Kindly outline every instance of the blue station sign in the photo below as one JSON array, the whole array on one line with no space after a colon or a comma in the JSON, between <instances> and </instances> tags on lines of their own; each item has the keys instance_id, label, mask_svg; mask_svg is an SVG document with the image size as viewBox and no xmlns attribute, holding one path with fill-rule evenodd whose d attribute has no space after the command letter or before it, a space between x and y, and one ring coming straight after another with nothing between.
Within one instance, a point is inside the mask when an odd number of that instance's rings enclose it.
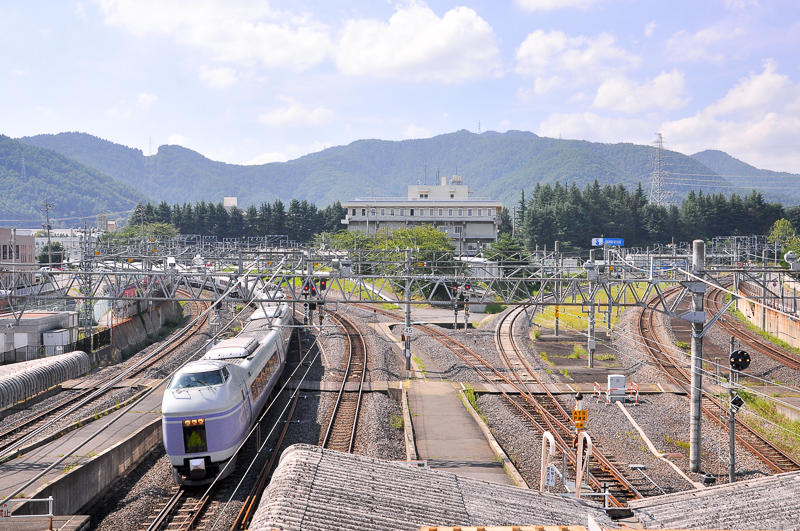
<instances>
[{"instance_id":1,"label":"blue station sign","mask_svg":"<svg viewBox=\"0 0 800 531\"><path fill-rule=\"evenodd\" d=\"M624 238L604 238L592 238L592 246L602 246L606 245L609 246L613 246L624 247Z\"/></svg>"}]
</instances>

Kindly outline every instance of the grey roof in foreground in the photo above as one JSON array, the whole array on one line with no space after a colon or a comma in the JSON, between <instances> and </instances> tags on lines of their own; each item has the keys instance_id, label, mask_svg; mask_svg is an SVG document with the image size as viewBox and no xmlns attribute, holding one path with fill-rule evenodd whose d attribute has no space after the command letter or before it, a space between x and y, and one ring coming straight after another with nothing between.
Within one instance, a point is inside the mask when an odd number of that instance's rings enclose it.
<instances>
[{"instance_id":1,"label":"grey roof in foreground","mask_svg":"<svg viewBox=\"0 0 800 531\"><path fill-rule=\"evenodd\" d=\"M629 504L640 521L649 529L709 529L764 530L800 530L800 473L793 472L714 487L637 500Z\"/></svg>"},{"instance_id":2,"label":"grey roof in foreground","mask_svg":"<svg viewBox=\"0 0 800 531\"><path fill-rule=\"evenodd\" d=\"M388 461L321 449L316 446L298 444L286 449L249 527L254 531L266 531L271 529L315 531L350 530L418 530L421 526L530 525L587 525L590 514L601 527L616 527L601 508L597 505L531 490L462 477L451 473L425 469L404 463Z\"/></svg>"}]
</instances>

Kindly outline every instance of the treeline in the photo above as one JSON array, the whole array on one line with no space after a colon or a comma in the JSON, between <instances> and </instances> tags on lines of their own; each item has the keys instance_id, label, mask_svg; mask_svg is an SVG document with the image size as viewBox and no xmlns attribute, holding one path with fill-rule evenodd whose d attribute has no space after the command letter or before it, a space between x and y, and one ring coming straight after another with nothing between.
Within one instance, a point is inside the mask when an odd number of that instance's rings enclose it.
<instances>
[{"instance_id":1,"label":"treeline","mask_svg":"<svg viewBox=\"0 0 800 531\"><path fill-rule=\"evenodd\" d=\"M532 196L526 199L523 192L517 211L517 236L528 249L552 245L557 239L564 250L588 248L593 237L625 238L625 247L646 247L654 244L712 238L716 236L767 234L774 223L781 218L787 218L797 226L800 219L800 207L784 208L780 203L767 203L759 192L754 191L744 197L734 193L729 196L691 191L679 205L651 205L640 183L632 193L622 185L601 185L596 181L581 190L577 185L563 186L559 183L534 186Z\"/></svg>"},{"instance_id":2,"label":"treeline","mask_svg":"<svg viewBox=\"0 0 800 531\"><path fill-rule=\"evenodd\" d=\"M172 225L182 234L199 234L207 236L215 236L219 239L269 235L287 235L289 239L298 242L309 242L314 234L320 232L334 232L341 229L341 221L346 214L339 201L320 210L313 203L292 199L287 210L282 200L276 200L272 203L263 203L258 207L252 205L245 210L235 207L229 210L224 207L222 202L216 203L201 201L194 204L189 203L169 205L166 201L155 205L149 203L137 205L128 221L129 225L162 223Z\"/></svg>"}]
</instances>

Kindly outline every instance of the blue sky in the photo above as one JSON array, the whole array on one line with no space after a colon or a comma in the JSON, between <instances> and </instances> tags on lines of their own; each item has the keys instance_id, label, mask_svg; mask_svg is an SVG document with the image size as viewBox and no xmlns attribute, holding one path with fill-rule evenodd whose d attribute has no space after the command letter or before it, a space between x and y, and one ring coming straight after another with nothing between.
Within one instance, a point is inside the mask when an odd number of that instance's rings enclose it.
<instances>
[{"instance_id":1,"label":"blue sky","mask_svg":"<svg viewBox=\"0 0 800 531\"><path fill-rule=\"evenodd\" d=\"M80 1L0 2L0 133L13 137L77 130L145 151L163 144L180 144L216 160L241 164L287 160L328 147L366 138L397 140L426 137L461 130L527 130L544 136L648 144L661 132L668 148L689 154L706 149L720 149L758 167L800 174L800 3L795 1L729 0L656 2L627 0L400 1L86 0Z\"/></svg>"}]
</instances>

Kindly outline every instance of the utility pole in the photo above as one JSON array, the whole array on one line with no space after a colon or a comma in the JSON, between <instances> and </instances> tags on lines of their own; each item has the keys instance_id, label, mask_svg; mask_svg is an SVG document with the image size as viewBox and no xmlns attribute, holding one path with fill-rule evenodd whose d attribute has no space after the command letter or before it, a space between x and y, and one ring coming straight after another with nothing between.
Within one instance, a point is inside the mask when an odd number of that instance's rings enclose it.
<instances>
[{"instance_id":1,"label":"utility pole","mask_svg":"<svg viewBox=\"0 0 800 531\"><path fill-rule=\"evenodd\" d=\"M689 319L692 324L691 355L691 390L690 429L690 470L697 473L701 471L701 410L702 390L703 331L705 319L704 305L705 283L694 279L689 279L683 284L692 292L692 311ZM698 277L703 277L705 269L705 240L694 240L693 247L692 274Z\"/></svg>"},{"instance_id":2,"label":"utility pole","mask_svg":"<svg viewBox=\"0 0 800 531\"><path fill-rule=\"evenodd\" d=\"M555 301L556 302L554 310L554 334L557 338L559 335L559 310L560 310L558 302L559 302L560 290L560 282L556 282L556 293L554 293ZM554 269L558 268L558 258L560 249L559 242L555 240L554 245ZM559 275L560 277L560 270Z\"/></svg>"},{"instance_id":3,"label":"utility pole","mask_svg":"<svg viewBox=\"0 0 800 531\"><path fill-rule=\"evenodd\" d=\"M42 204L42 205L46 213L46 224L42 226L46 231L47 236L48 256L48 267L52 268L53 261L52 258L51 233L51 226L49 218L49 211L54 205L48 201L47 196Z\"/></svg>"},{"instance_id":4,"label":"utility pole","mask_svg":"<svg viewBox=\"0 0 800 531\"><path fill-rule=\"evenodd\" d=\"M596 348L595 333L595 299L594 295L596 282L598 278L598 273L594 261L594 250L590 250L590 260L584 266L587 273L587 278L591 295L589 303L588 332L587 342L588 358L588 368L593 368L594 353Z\"/></svg>"},{"instance_id":5,"label":"utility pole","mask_svg":"<svg viewBox=\"0 0 800 531\"><path fill-rule=\"evenodd\" d=\"M405 272L406 276L405 283L405 292L404 296L406 301L405 316L404 352L405 358L405 369L408 373L411 369L410 341L411 331L411 313L410 290L410 261L409 250L407 249L405 253Z\"/></svg>"}]
</instances>

